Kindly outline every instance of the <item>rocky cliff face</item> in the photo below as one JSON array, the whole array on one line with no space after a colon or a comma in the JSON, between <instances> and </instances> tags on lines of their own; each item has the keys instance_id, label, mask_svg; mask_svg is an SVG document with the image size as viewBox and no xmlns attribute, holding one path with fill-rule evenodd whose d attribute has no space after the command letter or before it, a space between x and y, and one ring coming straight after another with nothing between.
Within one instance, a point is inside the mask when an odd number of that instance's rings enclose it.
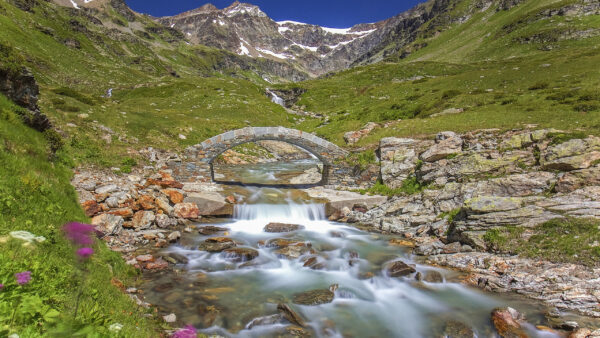
<instances>
[{"instance_id":1,"label":"rocky cliff face","mask_svg":"<svg viewBox=\"0 0 600 338\"><path fill-rule=\"evenodd\" d=\"M258 58L266 58L293 65L314 76L347 68L358 61L368 59L390 41L398 38L405 43L413 41L413 33L433 15L445 9L450 0L444 2L436 1L434 6L422 5L390 19L375 23L361 24L345 29L335 29L291 21L276 22L270 18L256 6L244 3L235 2L227 8L220 10L210 4L175 16L159 18L159 22L182 31L192 43L201 44L228 50L238 54Z\"/></svg>"}]
</instances>

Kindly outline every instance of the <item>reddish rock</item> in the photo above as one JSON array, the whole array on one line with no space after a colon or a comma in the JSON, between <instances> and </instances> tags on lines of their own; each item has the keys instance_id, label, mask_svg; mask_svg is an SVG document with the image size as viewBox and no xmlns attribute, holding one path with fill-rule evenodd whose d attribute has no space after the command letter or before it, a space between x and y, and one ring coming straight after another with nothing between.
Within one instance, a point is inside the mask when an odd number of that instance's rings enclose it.
<instances>
[{"instance_id":1,"label":"reddish rock","mask_svg":"<svg viewBox=\"0 0 600 338\"><path fill-rule=\"evenodd\" d=\"M139 208L145 210L151 210L155 208L156 207L154 199L154 197L149 195L141 195L136 202L137 205L139 205Z\"/></svg>"},{"instance_id":2,"label":"reddish rock","mask_svg":"<svg viewBox=\"0 0 600 338\"><path fill-rule=\"evenodd\" d=\"M162 170L161 169L158 173L161 175L161 179L164 181L173 181L175 180L169 172L166 172Z\"/></svg>"},{"instance_id":3,"label":"reddish rock","mask_svg":"<svg viewBox=\"0 0 600 338\"><path fill-rule=\"evenodd\" d=\"M175 216L179 218L190 219L196 219L200 216L200 211L197 205L193 203L177 203L174 208L174 212Z\"/></svg>"},{"instance_id":4,"label":"reddish rock","mask_svg":"<svg viewBox=\"0 0 600 338\"><path fill-rule=\"evenodd\" d=\"M82 203L81 205L84 210L87 217L91 217L95 215L102 210L100 206L97 202L93 200L89 200Z\"/></svg>"},{"instance_id":5,"label":"reddish rock","mask_svg":"<svg viewBox=\"0 0 600 338\"><path fill-rule=\"evenodd\" d=\"M139 211L134 214L132 221L132 224L134 228L139 229L146 229L150 227L154 221L156 217L152 211Z\"/></svg>"},{"instance_id":6,"label":"reddish rock","mask_svg":"<svg viewBox=\"0 0 600 338\"><path fill-rule=\"evenodd\" d=\"M231 204L235 204L236 202L236 200L234 196L230 195L225 198L226 202L227 202Z\"/></svg>"},{"instance_id":7,"label":"reddish rock","mask_svg":"<svg viewBox=\"0 0 600 338\"><path fill-rule=\"evenodd\" d=\"M237 248L232 248L224 250L227 259L238 262L244 262L252 260L257 257L258 257L259 253L257 250L250 248L243 248L235 247Z\"/></svg>"},{"instance_id":8,"label":"reddish rock","mask_svg":"<svg viewBox=\"0 0 600 338\"><path fill-rule=\"evenodd\" d=\"M168 262L160 258L154 262L147 263L145 266L146 269L151 270L162 270L168 268Z\"/></svg>"},{"instance_id":9,"label":"reddish rock","mask_svg":"<svg viewBox=\"0 0 600 338\"><path fill-rule=\"evenodd\" d=\"M500 308L493 310L492 315L492 321L499 335L504 338L527 338L528 336L522 328L520 323L518 322L520 315L517 311L511 308Z\"/></svg>"},{"instance_id":10,"label":"reddish rock","mask_svg":"<svg viewBox=\"0 0 600 338\"><path fill-rule=\"evenodd\" d=\"M162 180L148 179L146 182L146 186L149 186L154 185L159 186L163 188L174 188L179 189L183 188L183 184L180 183L174 180Z\"/></svg>"},{"instance_id":11,"label":"reddish rock","mask_svg":"<svg viewBox=\"0 0 600 338\"><path fill-rule=\"evenodd\" d=\"M119 208L121 209L116 209L108 211L107 213L110 214L123 217L124 218L129 218L133 217L133 210L130 208Z\"/></svg>"},{"instance_id":12,"label":"reddish rock","mask_svg":"<svg viewBox=\"0 0 600 338\"><path fill-rule=\"evenodd\" d=\"M136 260L139 262L151 262L155 260L155 259L151 254L147 254L145 255L140 255L136 257Z\"/></svg>"},{"instance_id":13,"label":"reddish rock","mask_svg":"<svg viewBox=\"0 0 600 338\"><path fill-rule=\"evenodd\" d=\"M172 189L165 189L161 191L161 192L167 196L171 203L175 204L182 203L184 200L184 195L180 192L176 190Z\"/></svg>"}]
</instances>

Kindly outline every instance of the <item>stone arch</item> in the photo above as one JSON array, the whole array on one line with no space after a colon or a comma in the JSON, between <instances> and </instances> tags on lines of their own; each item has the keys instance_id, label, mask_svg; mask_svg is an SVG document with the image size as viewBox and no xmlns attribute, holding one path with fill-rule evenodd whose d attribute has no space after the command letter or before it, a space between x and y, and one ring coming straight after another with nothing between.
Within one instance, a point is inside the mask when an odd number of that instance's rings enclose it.
<instances>
[{"instance_id":1,"label":"stone arch","mask_svg":"<svg viewBox=\"0 0 600 338\"><path fill-rule=\"evenodd\" d=\"M282 127L248 127L226 132L208 139L201 143L187 148L186 153L188 159L192 160L196 163L196 167L203 167L209 170L211 178L214 182L214 176L212 168L212 163L216 157L227 150L244 143L266 140L272 140L286 142L297 146L316 156L324 165L321 184L328 184L331 178L335 175L334 170L337 166L346 156L348 152L336 145L315 135L298 130Z\"/></svg>"}]
</instances>

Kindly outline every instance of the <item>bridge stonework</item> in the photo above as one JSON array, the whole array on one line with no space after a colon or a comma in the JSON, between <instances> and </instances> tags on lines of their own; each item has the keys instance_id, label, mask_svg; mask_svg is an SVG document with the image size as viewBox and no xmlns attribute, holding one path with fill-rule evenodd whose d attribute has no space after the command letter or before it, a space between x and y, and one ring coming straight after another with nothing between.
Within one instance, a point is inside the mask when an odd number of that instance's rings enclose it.
<instances>
[{"instance_id":1,"label":"bridge stonework","mask_svg":"<svg viewBox=\"0 0 600 338\"><path fill-rule=\"evenodd\" d=\"M199 144L187 148L185 152L186 158L183 162L170 164L175 176L181 180L190 179L204 181L214 180L214 174L212 167L213 160L227 150L244 143L266 140L280 141L292 144L304 149L317 157L323 164L323 169L321 185L352 185L352 178L353 168L347 166L343 161L347 155L347 151L328 141L311 134L299 130L282 127L248 127L240 129L229 131L211 138Z\"/></svg>"}]
</instances>

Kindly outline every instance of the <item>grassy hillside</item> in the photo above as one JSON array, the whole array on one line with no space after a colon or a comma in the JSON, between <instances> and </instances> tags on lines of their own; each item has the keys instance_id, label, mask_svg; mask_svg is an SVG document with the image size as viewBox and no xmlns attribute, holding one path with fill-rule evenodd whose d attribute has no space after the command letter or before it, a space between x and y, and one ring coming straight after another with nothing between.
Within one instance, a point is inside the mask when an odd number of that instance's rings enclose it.
<instances>
[{"instance_id":1,"label":"grassy hillside","mask_svg":"<svg viewBox=\"0 0 600 338\"><path fill-rule=\"evenodd\" d=\"M83 285L74 250L60 231L65 222L87 220L77 201L75 191L70 184L71 168L65 165L65 154L60 152L54 161L48 161L49 146L43 135L23 125L15 111L21 109L11 104L4 96L0 95L0 162L0 272L0 283L4 285L0 293L0 337L17 332L22 337L37 337L52 333L58 336L69 336L76 331L109 335L108 327L116 322L123 325L122 336L156 336L159 328L127 296L111 285L111 281L121 280L131 286L136 274L134 269L126 265L118 253L113 252L100 243L93 246L96 253L88 264L89 275ZM24 230L46 238L44 242L26 245L24 241L10 238L8 232ZM32 271L31 282L22 286L16 285L14 275L23 271ZM77 319L73 319L77 294L81 287L83 291Z\"/></svg>"},{"instance_id":2,"label":"grassy hillside","mask_svg":"<svg viewBox=\"0 0 600 338\"><path fill-rule=\"evenodd\" d=\"M251 125L289 125L288 117L283 108L271 103L265 92L266 83L259 73L227 52L188 44L173 31L158 25L145 16L137 16L135 22L130 22L111 7L107 7L101 11L66 8L40 0L30 13L4 2L0 6L0 49L9 51L33 71L40 86L40 106L64 136L67 150L79 163L93 163L105 166L119 166L122 156L135 156L137 150L148 146L178 150L230 129ZM110 99L102 97L109 88L114 88Z\"/></svg>"},{"instance_id":3,"label":"grassy hillside","mask_svg":"<svg viewBox=\"0 0 600 338\"><path fill-rule=\"evenodd\" d=\"M480 128L494 128L509 129L534 124L568 130L576 129L595 134L600 134L600 60L600 15L584 15L571 8L583 1L527 1L508 10L497 10L496 4L479 10L471 0L458 1L449 15L434 19L422 27L415 42L383 63L351 69L326 78L295 84L307 90L296 104L308 111L322 114L328 117L322 121L309 120L302 124L301 128L315 131L341 145L344 131L355 130L368 121L393 122L389 128L379 130L359 144L370 144L385 136L407 136L434 133L443 130L465 131ZM561 9L570 14L549 16ZM458 111L462 113L442 115Z\"/></svg>"}]
</instances>

